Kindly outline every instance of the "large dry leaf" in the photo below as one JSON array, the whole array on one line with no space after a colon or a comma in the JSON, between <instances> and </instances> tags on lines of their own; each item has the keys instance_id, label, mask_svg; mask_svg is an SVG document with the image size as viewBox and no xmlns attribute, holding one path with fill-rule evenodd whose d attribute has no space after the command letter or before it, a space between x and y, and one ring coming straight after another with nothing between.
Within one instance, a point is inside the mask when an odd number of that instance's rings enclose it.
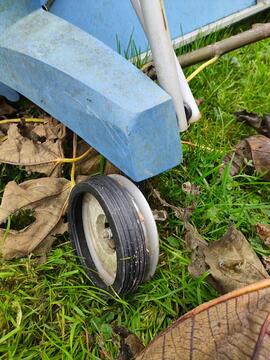
<instances>
[{"instance_id":1,"label":"large dry leaf","mask_svg":"<svg viewBox=\"0 0 270 360\"><path fill-rule=\"evenodd\" d=\"M222 236L220 240L209 243L208 247L204 251L205 261L209 268L209 272L217 285L215 286L223 293L225 293L269 277L263 265L247 240L244 235L233 226L230 226L228 232Z\"/></svg>"},{"instance_id":2,"label":"large dry leaf","mask_svg":"<svg viewBox=\"0 0 270 360\"><path fill-rule=\"evenodd\" d=\"M209 302L201 305L183 316L157 337L135 360L248 360L252 359L261 360L270 360L270 280L268 279L238 290L232 292Z\"/></svg>"},{"instance_id":3,"label":"large dry leaf","mask_svg":"<svg viewBox=\"0 0 270 360\"><path fill-rule=\"evenodd\" d=\"M246 139L247 142L249 146L251 154L251 159L253 163L254 167L256 171L261 173L265 173L264 179L266 180L270 180L270 139L262 135L256 135L258 136L253 136Z\"/></svg>"},{"instance_id":4,"label":"large dry leaf","mask_svg":"<svg viewBox=\"0 0 270 360\"><path fill-rule=\"evenodd\" d=\"M233 226L230 226L228 231L218 240L207 244L195 228L191 224L186 225L187 232L185 238L188 247L191 252L191 263L189 266L189 271L193 277L198 277L206 271L210 274L208 280L220 293L225 293L270 277L260 260L243 234Z\"/></svg>"},{"instance_id":5,"label":"large dry leaf","mask_svg":"<svg viewBox=\"0 0 270 360\"><path fill-rule=\"evenodd\" d=\"M247 112L248 111L244 110L242 111L235 112L236 117L238 121L245 122L249 125L254 128L260 133L270 138L270 118L269 114L262 116L257 115L259 114Z\"/></svg>"},{"instance_id":6,"label":"large dry leaf","mask_svg":"<svg viewBox=\"0 0 270 360\"><path fill-rule=\"evenodd\" d=\"M8 139L0 143L0 162L23 166L28 172L37 172L42 173L48 176L60 176L61 168L55 161L60 158L64 157L62 146L63 130L63 126L49 119L43 124L18 124L20 125L12 124L10 125L7 133Z\"/></svg>"},{"instance_id":7,"label":"large dry leaf","mask_svg":"<svg viewBox=\"0 0 270 360\"><path fill-rule=\"evenodd\" d=\"M223 160L223 165L230 164L230 172L231 176L238 174L242 167L246 173L252 173L254 170L260 173L264 174L264 180L270 180L270 140L268 137L261 135L255 135L245 139L241 141L236 145L235 152L226 156ZM221 167L221 174L225 168Z\"/></svg>"},{"instance_id":8,"label":"large dry leaf","mask_svg":"<svg viewBox=\"0 0 270 360\"><path fill-rule=\"evenodd\" d=\"M9 216L21 210L32 209L34 212L35 221L25 228L19 231L13 230L9 230L5 239L5 229L0 229L0 251L4 259L9 259L21 257L32 253L36 253L40 254L48 251L54 239L53 235L62 233L67 230L63 222L63 216L66 209L68 197L70 192L70 182L62 178L42 178L40 179L30 180L18 185L13 181L8 183L5 189L0 209L0 224L4 224Z\"/></svg>"},{"instance_id":9,"label":"large dry leaf","mask_svg":"<svg viewBox=\"0 0 270 360\"><path fill-rule=\"evenodd\" d=\"M256 226L256 230L259 236L266 246L270 247L270 226L258 223Z\"/></svg>"}]
</instances>

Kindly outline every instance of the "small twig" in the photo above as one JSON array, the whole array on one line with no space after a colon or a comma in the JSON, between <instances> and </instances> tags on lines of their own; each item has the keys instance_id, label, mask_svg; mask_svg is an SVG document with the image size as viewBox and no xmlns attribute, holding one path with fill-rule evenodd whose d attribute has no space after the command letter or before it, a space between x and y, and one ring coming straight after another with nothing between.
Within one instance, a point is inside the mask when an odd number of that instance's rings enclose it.
<instances>
[{"instance_id":1,"label":"small twig","mask_svg":"<svg viewBox=\"0 0 270 360\"><path fill-rule=\"evenodd\" d=\"M184 145L187 145L193 147L193 148L197 148L209 151L209 152L220 151L213 148L203 145L198 145L193 143L189 141L182 141L180 142Z\"/></svg>"},{"instance_id":2,"label":"small twig","mask_svg":"<svg viewBox=\"0 0 270 360\"><path fill-rule=\"evenodd\" d=\"M264 39L270 36L270 23L262 23L258 24L254 24L251 29L230 37L209 45L201 48L192 52L182 55L178 57L180 63L182 67L190 66L199 62L205 61L210 59L217 55L220 56L225 54L231 51Z\"/></svg>"},{"instance_id":3,"label":"small twig","mask_svg":"<svg viewBox=\"0 0 270 360\"><path fill-rule=\"evenodd\" d=\"M178 59L182 68L193 65L200 62L209 60L216 56L221 56L231 51L253 43L264 39L270 37L270 23L262 23L258 24L254 24L251 29L230 37L188 53L179 56ZM152 79L157 79L156 72L153 62L149 62L148 64L145 64L142 70Z\"/></svg>"},{"instance_id":4,"label":"small twig","mask_svg":"<svg viewBox=\"0 0 270 360\"><path fill-rule=\"evenodd\" d=\"M162 199L162 198L159 192L150 184L149 184L153 195L160 203L162 205L171 209L174 213L177 218L184 222L188 221L194 210L195 206L195 204L194 203L191 207L185 208L180 208L176 206L169 204L166 200Z\"/></svg>"},{"instance_id":5,"label":"small twig","mask_svg":"<svg viewBox=\"0 0 270 360\"><path fill-rule=\"evenodd\" d=\"M181 143L185 145L188 145L195 148L197 147L197 145L189 141L183 141L182 139Z\"/></svg>"}]
</instances>

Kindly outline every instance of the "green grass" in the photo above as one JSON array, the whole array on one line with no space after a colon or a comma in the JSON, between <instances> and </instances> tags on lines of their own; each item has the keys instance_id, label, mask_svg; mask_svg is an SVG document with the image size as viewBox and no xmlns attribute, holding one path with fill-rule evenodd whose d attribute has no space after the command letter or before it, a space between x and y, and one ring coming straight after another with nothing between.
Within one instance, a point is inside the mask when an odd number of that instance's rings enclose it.
<instances>
[{"instance_id":1,"label":"green grass","mask_svg":"<svg viewBox=\"0 0 270 360\"><path fill-rule=\"evenodd\" d=\"M36 258L30 258L7 262L0 261L0 359L114 359L118 351L119 340L112 332L112 326L117 325L125 326L142 338L145 344L182 314L202 303L217 296L216 292L207 284L205 276L195 280L188 275L189 254L185 249L183 238L184 233L183 224L170 212L168 221L159 225L161 240L160 249L161 253L159 265L155 276L151 282L141 285L136 293L122 298L113 298L105 300L101 293L89 283L83 269L79 265L67 237L61 237L56 243L45 264L38 266ZM184 145L184 162L176 168L154 179L154 185L168 202L180 207L187 207L195 200L197 204L191 220L208 241L216 240L224 233L231 221L246 235L259 255L270 255L270 250L263 247L256 234L254 225L259 221L269 224L270 206L270 185L258 177L241 174L231 178L226 171L220 179L218 172L223 156L232 149L239 140L254 132L247 126L236 122L232 112L243 108L263 114L270 111L270 84L269 77L270 55L270 39L258 43L226 55L195 78L191 84L195 97L204 99L201 109L203 118L191 127L183 136L183 140L189 140L198 146L194 148ZM0 167L1 175L1 192L5 184L12 179L20 182L26 179L27 174L19 169L5 165ZM188 181L201 186L201 195L195 199L184 193L181 188L182 183ZM194 67L186 70L187 75L193 71ZM156 207L156 202L150 196L150 200Z\"/></svg>"}]
</instances>

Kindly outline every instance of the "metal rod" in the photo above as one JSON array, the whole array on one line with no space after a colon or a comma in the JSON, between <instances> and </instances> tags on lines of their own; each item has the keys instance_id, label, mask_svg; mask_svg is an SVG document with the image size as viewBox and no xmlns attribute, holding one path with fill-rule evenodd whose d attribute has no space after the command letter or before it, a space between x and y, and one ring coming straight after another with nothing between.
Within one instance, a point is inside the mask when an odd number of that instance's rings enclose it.
<instances>
[{"instance_id":1,"label":"metal rod","mask_svg":"<svg viewBox=\"0 0 270 360\"><path fill-rule=\"evenodd\" d=\"M182 69L177 58L176 54L174 53L176 68L179 81L183 99L184 103L185 103L190 107L191 111L191 116L189 120L190 124L199 120L201 116L196 102L194 98L188 83L186 79ZM146 30L145 27L143 15L141 7L140 0L131 0L131 2L139 20L145 32L146 36L147 36Z\"/></svg>"}]
</instances>

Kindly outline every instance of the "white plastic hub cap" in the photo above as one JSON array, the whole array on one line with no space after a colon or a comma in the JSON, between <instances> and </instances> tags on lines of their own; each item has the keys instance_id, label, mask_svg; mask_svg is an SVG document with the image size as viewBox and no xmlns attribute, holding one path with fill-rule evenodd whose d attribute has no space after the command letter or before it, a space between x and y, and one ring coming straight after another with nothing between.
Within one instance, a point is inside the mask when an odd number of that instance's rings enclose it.
<instances>
[{"instance_id":1,"label":"white plastic hub cap","mask_svg":"<svg viewBox=\"0 0 270 360\"><path fill-rule=\"evenodd\" d=\"M157 265L159 257L159 237L154 217L150 207L147 201L140 190L139 190L135 184L125 177L117 174L108 175L112 178L129 193L137 212L144 232L146 247L149 257L148 271L147 272L144 279L146 281L150 279L154 275Z\"/></svg>"},{"instance_id":2,"label":"white plastic hub cap","mask_svg":"<svg viewBox=\"0 0 270 360\"><path fill-rule=\"evenodd\" d=\"M83 227L85 236L89 250L97 271L104 282L109 286L113 284L115 280L117 267L117 259L114 240L105 214L97 199L93 195L86 193L83 198L82 207L82 213Z\"/></svg>"}]
</instances>

